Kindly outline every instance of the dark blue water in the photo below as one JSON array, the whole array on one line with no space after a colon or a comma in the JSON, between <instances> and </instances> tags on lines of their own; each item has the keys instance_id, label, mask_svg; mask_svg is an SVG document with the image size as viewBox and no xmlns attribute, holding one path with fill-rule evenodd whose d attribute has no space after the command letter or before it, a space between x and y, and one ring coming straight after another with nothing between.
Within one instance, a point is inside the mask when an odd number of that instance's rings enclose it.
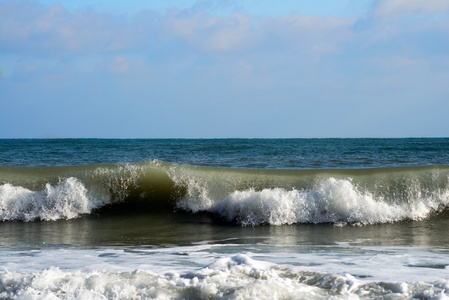
<instances>
[{"instance_id":1,"label":"dark blue water","mask_svg":"<svg viewBox=\"0 0 449 300\"><path fill-rule=\"evenodd\" d=\"M269 169L311 169L334 168L368 168L410 166L449 165L449 138L409 138L405 139L12 139L0 139L0 166L57 166L143 162L156 159L172 163L219 167Z\"/></svg>"}]
</instances>

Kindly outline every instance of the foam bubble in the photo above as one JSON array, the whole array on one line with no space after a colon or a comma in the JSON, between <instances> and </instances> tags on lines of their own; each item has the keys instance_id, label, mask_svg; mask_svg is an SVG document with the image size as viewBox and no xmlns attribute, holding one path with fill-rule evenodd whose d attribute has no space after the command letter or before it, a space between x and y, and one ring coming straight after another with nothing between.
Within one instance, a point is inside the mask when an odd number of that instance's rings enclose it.
<instances>
[{"instance_id":1,"label":"foam bubble","mask_svg":"<svg viewBox=\"0 0 449 300\"><path fill-rule=\"evenodd\" d=\"M88 191L80 181L73 177L61 181L55 186L47 183L44 189L40 191L32 191L23 187L6 184L0 186L0 220L4 221L13 220L31 221L39 219L44 220L72 219L80 215L89 213L95 208L104 205L104 201L88 196Z\"/></svg>"}]
</instances>

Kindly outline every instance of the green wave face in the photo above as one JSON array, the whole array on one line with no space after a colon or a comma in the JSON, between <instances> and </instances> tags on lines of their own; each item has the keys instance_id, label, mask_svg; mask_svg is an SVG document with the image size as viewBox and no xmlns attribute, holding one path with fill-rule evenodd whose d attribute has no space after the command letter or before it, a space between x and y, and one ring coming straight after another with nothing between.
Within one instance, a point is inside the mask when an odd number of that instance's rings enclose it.
<instances>
[{"instance_id":1,"label":"green wave face","mask_svg":"<svg viewBox=\"0 0 449 300\"><path fill-rule=\"evenodd\" d=\"M26 221L68 219L99 211L103 213L133 211L165 211L169 213L180 209L192 212L207 212L223 219L245 225L271 224L276 225L300 223L350 223L371 224L424 219L444 211L449 203L449 166L441 166L365 169L293 170L271 170L215 168L170 164L158 161L137 164L18 168L14 167L0 167L0 219L4 221L13 220Z\"/></svg>"}]
</instances>

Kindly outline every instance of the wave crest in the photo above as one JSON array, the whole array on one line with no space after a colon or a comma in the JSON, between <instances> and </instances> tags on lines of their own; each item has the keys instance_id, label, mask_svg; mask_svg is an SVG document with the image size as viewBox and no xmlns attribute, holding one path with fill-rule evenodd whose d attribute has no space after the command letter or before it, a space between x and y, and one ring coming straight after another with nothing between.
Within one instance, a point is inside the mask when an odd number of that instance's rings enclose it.
<instances>
[{"instance_id":1,"label":"wave crest","mask_svg":"<svg viewBox=\"0 0 449 300\"><path fill-rule=\"evenodd\" d=\"M103 207L99 213L119 212L172 212L175 208L193 212L209 212L229 221L235 221L242 225L313 223L347 223L370 224L387 223L405 220L420 220L449 207L449 168L445 166L410 168L400 168L345 170L265 170L210 168L151 161L146 163L121 165L53 168L3 169L4 178L0 178L0 221L17 220L24 221L70 219Z\"/></svg>"}]
</instances>

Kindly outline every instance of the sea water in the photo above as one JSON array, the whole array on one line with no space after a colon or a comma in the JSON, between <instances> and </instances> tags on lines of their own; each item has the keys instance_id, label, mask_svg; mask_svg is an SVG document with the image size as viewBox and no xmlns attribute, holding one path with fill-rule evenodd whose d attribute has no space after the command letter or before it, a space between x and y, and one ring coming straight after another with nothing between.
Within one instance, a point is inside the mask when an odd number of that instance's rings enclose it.
<instances>
[{"instance_id":1,"label":"sea water","mask_svg":"<svg viewBox=\"0 0 449 300\"><path fill-rule=\"evenodd\" d=\"M169 139L116 140L108 139L34 139L0 140L0 299L367 299L447 299L449 295L449 138L431 139Z\"/></svg>"}]
</instances>

